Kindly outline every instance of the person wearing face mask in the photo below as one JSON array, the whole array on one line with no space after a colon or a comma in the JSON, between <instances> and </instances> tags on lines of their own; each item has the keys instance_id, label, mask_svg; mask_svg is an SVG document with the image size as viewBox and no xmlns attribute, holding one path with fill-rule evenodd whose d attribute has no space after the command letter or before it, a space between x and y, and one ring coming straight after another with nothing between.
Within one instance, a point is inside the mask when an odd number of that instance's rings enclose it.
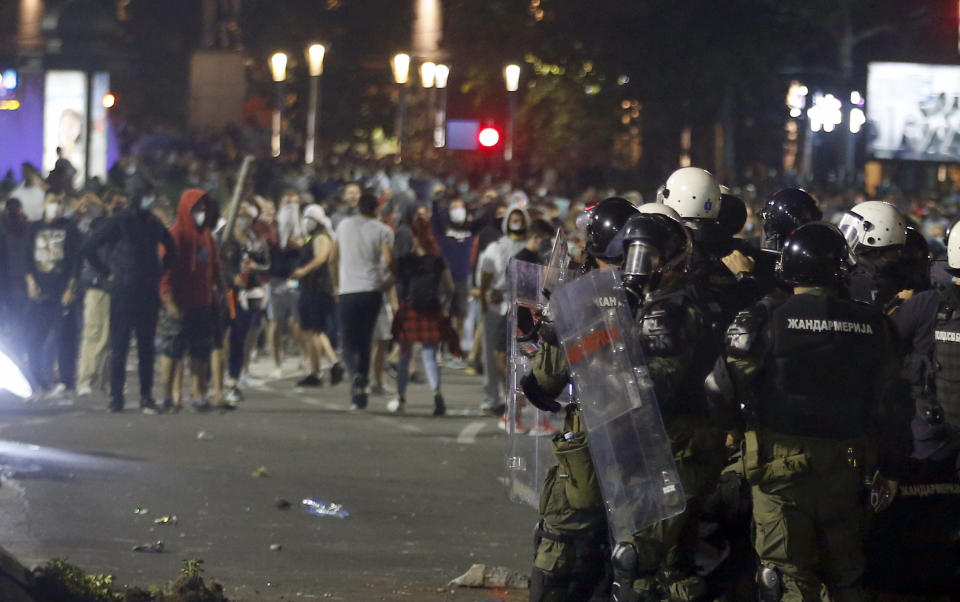
<instances>
[{"instance_id":1,"label":"person wearing face mask","mask_svg":"<svg viewBox=\"0 0 960 602\"><path fill-rule=\"evenodd\" d=\"M156 198L155 184L145 175L139 172L128 178L126 188L127 206L118 210L90 235L83 248L84 255L97 276L97 285L110 296L107 306L109 310L110 374L110 410L116 413L123 410L127 359L131 334L137 338L140 409L144 414L155 414L159 411L153 398L153 383L155 351L154 343L160 307L158 289L162 275L177 261L177 251L172 235L152 212ZM160 246L164 249L162 262L157 252Z\"/></svg>"},{"instance_id":2,"label":"person wearing face mask","mask_svg":"<svg viewBox=\"0 0 960 602\"><path fill-rule=\"evenodd\" d=\"M449 269L453 279L454 288L450 303L449 313L454 329L462 339L463 322L466 316L470 289L470 278L472 274L471 257L476 232L479 224L468 219L466 204L460 195L455 195L450 200L446 208L442 207L438 199L434 198L431 219L432 229L440 250L441 255Z\"/></svg>"},{"instance_id":3,"label":"person wearing face mask","mask_svg":"<svg viewBox=\"0 0 960 602\"><path fill-rule=\"evenodd\" d=\"M61 382L54 387L53 374L54 352L59 353L62 331L77 294L77 284L81 263L81 241L79 233L74 224L63 216L62 200L59 195L49 194L44 205L44 220L33 225L28 265L25 278L30 303L27 312L27 321L31 325L27 343L31 374L36 386L37 396L54 396L74 387L76 357L59 357Z\"/></svg>"},{"instance_id":4,"label":"person wearing face mask","mask_svg":"<svg viewBox=\"0 0 960 602\"><path fill-rule=\"evenodd\" d=\"M159 287L162 306L160 333L162 358L160 368L164 383L164 409L178 411L182 408L179 389L174 391L175 368L185 354L189 353L193 401L202 406L206 399L210 375L210 358L214 343L215 326L214 293L220 282L220 263L210 228L217 221L216 205L204 190L193 188L184 191L179 202L176 221L169 231L176 246L177 256L161 279Z\"/></svg>"},{"instance_id":5,"label":"person wearing face mask","mask_svg":"<svg viewBox=\"0 0 960 602\"><path fill-rule=\"evenodd\" d=\"M480 275L480 300L484 321L483 339L485 386L485 398L481 405L482 409L498 415L502 414L505 407L500 389L506 365L508 305L505 300L507 289L507 267L510 259L522 250L527 242L527 233L530 220L525 207L518 204L509 205L502 226L503 235L485 249L478 260Z\"/></svg>"},{"instance_id":6,"label":"person wearing face mask","mask_svg":"<svg viewBox=\"0 0 960 602\"><path fill-rule=\"evenodd\" d=\"M344 373L328 336L336 329L334 293L337 287L337 270L332 268L337 265L337 249L330 236L331 223L320 205L310 205L303 211L302 228L307 237L300 251L299 265L289 276L300 282L300 292L298 308L301 327L307 342L311 373L296 384L302 387L322 386L323 382L320 370L320 357L324 357L331 363L330 376L331 385L336 385L342 380Z\"/></svg>"},{"instance_id":7,"label":"person wearing face mask","mask_svg":"<svg viewBox=\"0 0 960 602\"><path fill-rule=\"evenodd\" d=\"M271 264L267 290L267 337L273 352L276 370L270 375L274 378L282 377L283 350L284 346L281 336L284 332L289 333L299 344L304 357L309 355L307 344L303 341L298 316L299 299L301 294L295 279L291 278L291 273L299 265L305 233L300 215L299 194L296 190L290 189L283 193L276 218L275 242L271 243Z\"/></svg>"}]
</instances>

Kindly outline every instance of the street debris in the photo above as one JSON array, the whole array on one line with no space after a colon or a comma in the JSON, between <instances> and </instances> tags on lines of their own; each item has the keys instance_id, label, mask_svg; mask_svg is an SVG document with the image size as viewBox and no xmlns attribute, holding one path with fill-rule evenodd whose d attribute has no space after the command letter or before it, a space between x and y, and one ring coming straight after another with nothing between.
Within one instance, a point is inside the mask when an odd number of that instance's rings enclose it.
<instances>
[{"instance_id":1,"label":"street debris","mask_svg":"<svg viewBox=\"0 0 960 602\"><path fill-rule=\"evenodd\" d=\"M270 476L265 466L261 466L251 473L251 476L258 478L262 478Z\"/></svg>"},{"instance_id":2,"label":"street debris","mask_svg":"<svg viewBox=\"0 0 960 602\"><path fill-rule=\"evenodd\" d=\"M321 517L327 517L346 518L351 514L340 504L330 503L314 498L302 499L302 504L305 510L310 514Z\"/></svg>"},{"instance_id":3,"label":"street debris","mask_svg":"<svg viewBox=\"0 0 960 602\"><path fill-rule=\"evenodd\" d=\"M281 510L286 510L290 509L291 503L287 500L279 497L274 499L274 503L275 507Z\"/></svg>"},{"instance_id":4,"label":"street debris","mask_svg":"<svg viewBox=\"0 0 960 602\"><path fill-rule=\"evenodd\" d=\"M197 439L200 440L206 441L213 440L214 438L212 434L208 433L205 431L201 431L197 433Z\"/></svg>"},{"instance_id":5,"label":"street debris","mask_svg":"<svg viewBox=\"0 0 960 602\"><path fill-rule=\"evenodd\" d=\"M178 520L176 515L167 515L154 519L153 523L160 525L177 525Z\"/></svg>"},{"instance_id":6,"label":"street debris","mask_svg":"<svg viewBox=\"0 0 960 602\"><path fill-rule=\"evenodd\" d=\"M164 542L161 540L159 540L154 543L147 543L138 545L133 547L133 551L137 552L158 553L162 553L164 550Z\"/></svg>"},{"instance_id":7,"label":"street debris","mask_svg":"<svg viewBox=\"0 0 960 602\"><path fill-rule=\"evenodd\" d=\"M270 550L273 551L281 551L282 549L282 545L280 544L276 544L276 543L270 545Z\"/></svg>"},{"instance_id":8,"label":"street debris","mask_svg":"<svg viewBox=\"0 0 960 602\"><path fill-rule=\"evenodd\" d=\"M133 511L134 515L145 515L149 513L149 509L137 506Z\"/></svg>"},{"instance_id":9,"label":"street debris","mask_svg":"<svg viewBox=\"0 0 960 602\"><path fill-rule=\"evenodd\" d=\"M501 566L488 566L484 564L473 564L467 572L448 583L447 587L493 588L500 587L524 589L529 589L529 579L527 575Z\"/></svg>"}]
</instances>

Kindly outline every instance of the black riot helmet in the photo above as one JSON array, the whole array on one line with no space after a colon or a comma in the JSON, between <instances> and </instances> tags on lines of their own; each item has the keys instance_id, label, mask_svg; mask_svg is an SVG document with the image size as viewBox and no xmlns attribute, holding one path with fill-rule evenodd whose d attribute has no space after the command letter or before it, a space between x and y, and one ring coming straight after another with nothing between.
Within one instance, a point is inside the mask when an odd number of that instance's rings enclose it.
<instances>
[{"instance_id":1,"label":"black riot helmet","mask_svg":"<svg viewBox=\"0 0 960 602\"><path fill-rule=\"evenodd\" d=\"M817 206L817 202L804 190L797 188L786 188L777 192L770 197L761 211L762 229L761 250L773 252L779 252L782 248L786 237L801 225L822 219L822 213Z\"/></svg>"},{"instance_id":2,"label":"black riot helmet","mask_svg":"<svg viewBox=\"0 0 960 602\"><path fill-rule=\"evenodd\" d=\"M627 200L619 197L610 197L600 202L591 209L587 218L585 227L586 237L586 251L592 256L610 262L618 263L623 252L620 233L629 218L638 213L637 207Z\"/></svg>"},{"instance_id":3,"label":"black riot helmet","mask_svg":"<svg viewBox=\"0 0 960 602\"><path fill-rule=\"evenodd\" d=\"M791 286L812 286L835 287L840 286L846 277L850 263L850 250L841 231L831 224L823 222L813 222L800 226L786 238L776 269L778 279Z\"/></svg>"},{"instance_id":4,"label":"black riot helmet","mask_svg":"<svg viewBox=\"0 0 960 602\"><path fill-rule=\"evenodd\" d=\"M722 233L730 237L737 235L743 228L746 223L747 217L747 210L744 201L735 195L721 193L720 198L720 208L717 221Z\"/></svg>"},{"instance_id":5,"label":"black riot helmet","mask_svg":"<svg viewBox=\"0 0 960 602\"><path fill-rule=\"evenodd\" d=\"M628 290L638 296L656 289L664 273L677 269L686 269L692 256L693 244L688 230L678 221L662 214L642 213L630 217L622 231L624 261L623 265L624 283Z\"/></svg>"}]
</instances>

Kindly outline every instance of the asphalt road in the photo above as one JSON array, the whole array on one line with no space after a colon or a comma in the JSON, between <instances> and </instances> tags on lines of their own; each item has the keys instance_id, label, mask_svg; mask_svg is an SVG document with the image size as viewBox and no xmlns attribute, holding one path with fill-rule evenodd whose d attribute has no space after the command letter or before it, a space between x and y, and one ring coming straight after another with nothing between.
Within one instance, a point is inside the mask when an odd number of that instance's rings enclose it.
<instances>
[{"instance_id":1,"label":"asphalt road","mask_svg":"<svg viewBox=\"0 0 960 602\"><path fill-rule=\"evenodd\" d=\"M107 414L103 398L78 399L71 405L54 401L0 404L0 464L5 472L0 494L1 544L29 566L56 557L66 557L89 572L115 574L118 583L145 587L175 579L184 559L202 558L206 577L222 582L229 597L239 600L523 600L526 590L447 590L444 585L476 563L505 566L526 573L530 568L535 509L508 502L503 484L505 440L494 419L479 415L480 378L445 369L444 393L452 416L432 418L432 397L426 385L411 385L406 415L386 414L387 397L373 397L366 413L348 413L347 387L297 390L294 375L246 391L246 400L235 412L146 416L131 409L121 414ZM342 504L351 514L345 519L313 517L299 506L309 496ZM158 554L133 552L135 545L163 539L166 551ZM176 514L176 525L155 525L155 518ZM275 499L290 500L292 509L277 509ZM262 466L268 476L252 476Z\"/></svg>"}]
</instances>

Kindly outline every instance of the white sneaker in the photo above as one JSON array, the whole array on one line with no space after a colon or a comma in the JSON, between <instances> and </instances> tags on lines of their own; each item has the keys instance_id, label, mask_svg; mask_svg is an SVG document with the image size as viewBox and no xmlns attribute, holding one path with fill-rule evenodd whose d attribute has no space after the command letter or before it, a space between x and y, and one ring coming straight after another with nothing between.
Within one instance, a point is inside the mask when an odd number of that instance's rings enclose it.
<instances>
[{"instance_id":1,"label":"white sneaker","mask_svg":"<svg viewBox=\"0 0 960 602\"><path fill-rule=\"evenodd\" d=\"M62 383L59 383L56 385L45 394L45 399L55 399L60 397L64 395L67 390L66 386Z\"/></svg>"},{"instance_id":2,"label":"white sneaker","mask_svg":"<svg viewBox=\"0 0 960 602\"><path fill-rule=\"evenodd\" d=\"M76 393L78 397L84 397L92 395L93 391L91 387L87 386L82 386L77 389Z\"/></svg>"},{"instance_id":3,"label":"white sneaker","mask_svg":"<svg viewBox=\"0 0 960 602\"><path fill-rule=\"evenodd\" d=\"M243 400L243 396L241 391L236 387L234 387L227 391L224 397L226 401L234 403L239 402Z\"/></svg>"},{"instance_id":4,"label":"white sneaker","mask_svg":"<svg viewBox=\"0 0 960 602\"><path fill-rule=\"evenodd\" d=\"M243 374L239 380L240 384L242 384L247 387L259 387L264 385L264 381L260 379L253 377L248 374Z\"/></svg>"},{"instance_id":5,"label":"white sneaker","mask_svg":"<svg viewBox=\"0 0 960 602\"><path fill-rule=\"evenodd\" d=\"M398 397L391 400L386 404L386 408L388 412L395 413L403 413L405 408L405 401Z\"/></svg>"},{"instance_id":6,"label":"white sneaker","mask_svg":"<svg viewBox=\"0 0 960 602\"><path fill-rule=\"evenodd\" d=\"M274 380L283 379L283 369L278 367L273 370L269 375L269 379Z\"/></svg>"}]
</instances>

